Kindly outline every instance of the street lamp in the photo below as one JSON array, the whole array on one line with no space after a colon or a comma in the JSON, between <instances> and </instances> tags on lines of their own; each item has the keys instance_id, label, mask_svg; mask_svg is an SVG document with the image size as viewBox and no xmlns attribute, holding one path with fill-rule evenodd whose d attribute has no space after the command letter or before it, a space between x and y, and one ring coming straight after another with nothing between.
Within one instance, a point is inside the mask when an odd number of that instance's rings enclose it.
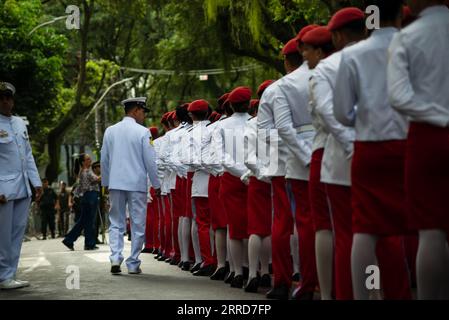
<instances>
[{"instance_id":1,"label":"street lamp","mask_svg":"<svg viewBox=\"0 0 449 320\"><path fill-rule=\"evenodd\" d=\"M30 33L27 35L29 36L34 33L34 32L40 28L45 26L48 25L52 24L58 21L63 20L70 16L71 15L66 15L64 16L57 17L49 21L45 22L39 25L32 29Z\"/></svg>"}]
</instances>

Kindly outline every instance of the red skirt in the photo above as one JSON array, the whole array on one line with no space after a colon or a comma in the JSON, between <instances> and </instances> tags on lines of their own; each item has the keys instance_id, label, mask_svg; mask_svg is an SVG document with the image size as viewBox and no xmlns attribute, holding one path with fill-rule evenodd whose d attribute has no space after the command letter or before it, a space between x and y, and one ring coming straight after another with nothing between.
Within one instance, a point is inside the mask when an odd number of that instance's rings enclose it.
<instances>
[{"instance_id":1,"label":"red skirt","mask_svg":"<svg viewBox=\"0 0 449 320\"><path fill-rule=\"evenodd\" d=\"M406 150L406 167L405 180L407 200L407 208L409 220L409 225L412 230L441 229L449 233L449 128L439 128L431 125L420 123L411 123L408 138Z\"/></svg>"},{"instance_id":2,"label":"red skirt","mask_svg":"<svg viewBox=\"0 0 449 320\"><path fill-rule=\"evenodd\" d=\"M184 216L192 219L193 217L192 204L192 200L191 196L192 192L192 180L194 173L192 172L188 172L187 181L185 182L186 186L185 191L186 189L185 196L185 205Z\"/></svg>"},{"instance_id":3,"label":"red skirt","mask_svg":"<svg viewBox=\"0 0 449 320\"><path fill-rule=\"evenodd\" d=\"M353 228L353 233L365 233L383 236L402 235L408 233L405 201L404 180L405 152L406 141L398 140L396 141L372 142L356 142L355 147L352 165L352 188Z\"/></svg>"},{"instance_id":4,"label":"red skirt","mask_svg":"<svg viewBox=\"0 0 449 320\"><path fill-rule=\"evenodd\" d=\"M265 237L271 235L272 215L271 190L271 184L263 182L254 177L251 177L248 189L248 197L247 201L248 209L248 235L255 234L261 237Z\"/></svg>"},{"instance_id":5,"label":"red skirt","mask_svg":"<svg viewBox=\"0 0 449 320\"><path fill-rule=\"evenodd\" d=\"M220 177L216 177L211 174L209 178L208 193L208 198L210 210L212 228L214 231L218 229L226 229L227 225L226 213L222 204L220 197Z\"/></svg>"},{"instance_id":6,"label":"red skirt","mask_svg":"<svg viewBox=\"0 0 449 320\"><path fill-rule=\"evenodd\" d=\"M247 227L247 221L248 217L247 212L247 187L239 178L235 177L228 173L225 173L221 178L221 192L222 200L227 215L229 228L229 233L230 239L236 240L240 240L248 238Z\"/></svg>"},{"instance_id":7,"label":"red skirt","mask_svg":"<svg viewBox=\"0 0 449 320\"><path fill-rule=\"evenodd\" d=\"M186 189L185 183L185 179L178 177L177 176L176 181L176 188L173 190L171 192L173 204L173 217L177 219L178 218L184 215L185 209L185 187Z\"/></svg>"},{"instance_id":8,"label":"red skirt","mask_svg":"<svg viewBox=\"0 0 449 320\"><path fill-rule=\"evenodd\" d=\"M321 167L324 149L317 149L312 155L310 171L309 184L309 196L311 213L316 231L323 230L332 230L332 226L329 207L326 193L325 189L325 185L321 181Z\"/></svg>"}]
</instances>

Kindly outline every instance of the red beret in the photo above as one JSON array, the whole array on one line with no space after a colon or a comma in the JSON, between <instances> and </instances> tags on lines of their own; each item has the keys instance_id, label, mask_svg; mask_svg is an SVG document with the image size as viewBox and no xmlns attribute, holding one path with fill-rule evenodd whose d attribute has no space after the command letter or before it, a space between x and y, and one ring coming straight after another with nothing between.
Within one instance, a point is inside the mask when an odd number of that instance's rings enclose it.
<instances>
[{"instance_id":1,"label":"red beret","mask_svg":"<svg viewBox=\"0 0 449 320\"><path fill-rule=\"evenodd\" d=\"M250 88L248 87L242 87L242 86L234 89L230 94L228 98L229 102L231 103L235 103L246 102L251 100L252 92Z\"/></svg>"},{"instance_id":2,"label":"red beret","mask_svg":"<svg viewBox=\"0 0 449 320\"><path fill-rule=\"evenodd\" d=\"M314 29L308 32L302 39L302 41L306 44L312 45L313 46L321 46L332 42L332 35L328 29L327 27L321 26L319 27Z\"/></svg>"},{"instance_id":3,"label":"red beret","mask_svg":"<svg viewBox=\"0 0 449 320\"><path fill-rule=\"evenodd\" d=\"M198 100L191 102L188 108L188 111L191 112L202 112L206 111L206 113L209 109L209 103L206 101L201 99L199 100Z\"/></svg>"},{"instance_id":4,"label":"red beret","mask_svg":"<svg viewBox=\"0 0 449 320\"><path fill-rule=\"evenodd\" d=\"M169 116L170 116L170 112L168 112L164 114L163 115L161 119L161 123L167 121Z\"/></svg>"},{"instance_id":5,"label":"red beret","mask_svg":"<svg viewBox=\"0 0 449 320\"><path fill-rule=\"evenodd\" d=\"M265 81L258 87L257 94L260 98L261 97L266 88L269 86L274 82L276 81L273 80L267 80Z\"/></svg>"},{"instance_id":6,"label":"red beret","mask_svg":"<svg viewBox=\"0 0 449 320\"><path fill-rule=\"evenodd\" d=\"M251 108L255 108L259 106L259 104L260 100L258 99L252 99L250 102L250 106Z\"/></svg>"},{"instance_id":7,"label":"red beret","mask_svg":"<svg viewBox=\"0 0 449 320\"><path fill-rule=\"evenodd\" d=\"M225 94L221 96L218 100L218 106L221 107L222 107L228 98L229 97L229 93L225 93Z\"/></svg>"},{"instance_id":8,"label":"red beret","mask_svg":"<svg viewBox=\"0 0 449 320\"><path fill-rule=\"evenodd\" d=\"M208 118L210 120L208 121L215 122L216 120L217 115L219 115L219 113L215 111L213 111L209 116Z\"/></svg>"},{"instance_id":9,"label":"red beret","mask_svg":"<svg viewBox=\"0 0 449 320\"><path fill-rule=\"evenodd\" d=\"M360 20L364 20L365 16L364 12L357 8L353 7L347 7L349 8L344 8L336 12L332 17L328 24L328 27L330 31L334 31L343 27L349 23L355 21Z\"/></svg>"},{"instance_id":10,"label":"red beret","mask_svg":"<svg viewBox=\"0 0 449 320\"><path fill-rule=\"evenodd\" d=\"M310 31L320 26L318 25L312 24L314 25L309 25L301 29L295 38L297 42L302 42L302 39L306 33L307 34Z\"/></svg>"},{"instance_id":11,"label":"red beret","mask_svg":"<svg viewBox=\"0 0 449 320\"><path fill-rule=\"evenodd\" d=\"M416 20L416 16L413 15L411 10L410 7L406 6L403 6L402 15L402 26L405 27L410 24Z\"/></svg>"},{"instance_id":12,"label":"red beret","mask_svg":"<svg viewBox=\"0 0 449 320\"><path fill-rule=\"evenodd\" d=\"M177 120L176 112L174 111L170 112L170 113L168 117L168 120L173 120L171 121Z\"/></svg>"},{"instance_id":13,"label":"red beret","mask_svg":"<svg viewBox=\"0 0 449 320\"><path fill-rule=\"evenodd\" d=\"M282 54L284 55L288 55L293 53L297 53L299 54L297 47L297 45L296 38L289 40L285 45L282 50Z\"/></svg>"},{"instance_id":14,"label":"red beret","mask_svg":"<svg viewBox=\"0 0 449 320\"><path fill-rule=\"evenodd\" d=\"M158 137L158 128L156 127L151 127L149 128L152 138L154 139Z\"/></svg>"},{"instance_id":15,"label":"red beret","mask_svg":"<svg viewBox=\"0 0 449 320\"><path fill-rule=\"evenodd\" d=\"M215 117L214 121L217 121L221 119L222 115L223 114L217 113Z\"/></svg>"}]
</instances>

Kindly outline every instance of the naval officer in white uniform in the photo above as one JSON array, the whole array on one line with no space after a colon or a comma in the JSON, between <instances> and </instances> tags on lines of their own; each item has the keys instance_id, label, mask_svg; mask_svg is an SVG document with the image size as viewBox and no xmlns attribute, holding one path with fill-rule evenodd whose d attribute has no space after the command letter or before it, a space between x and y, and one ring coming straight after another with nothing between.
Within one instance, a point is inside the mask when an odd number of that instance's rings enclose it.
<instances>
[{"instance_id":1,"label":"naval officer in white uniform","mask_svg":"<svg viewBox=\"0 0 449 320\"><path fill-rule=\"evenodd\" d=\"M150 132L144 125L145 113L149 111L146 107L146 97L142 98L133 98L123 101L126 114L122 121L108 128L105 132L101 153L102 185L109 189L111 207L109 212L110 226L109 232L111 253L110 260L112 265L111 274L121 274L120 266L124 259L122 253L124 245L123 235L126 225L126 203L128 206L130 215L132 236L131 255L126 261L129 274L141 274L139 255L143 247L145 240L146 208L148 185L148 177L158 196L160 195L160 183L157 175L156 154L150 142Z\"/></svg>"},{"instance_id":2,"label":"naval officer in white uniform","mask_svg":"<svg viewBox=\"0 0 449 320\"><path fill-rule=\"evenodd\" d=\"M0 81L0 289L12 289L29 286L28 282L15 279L15 275L18 265L22 243L24 237L31 198L31 191L29 181L36 189L38 199L42 193L41 182L32 153L26 126L22 119L11 114L14 106L14 99L15 89L12 84Z\"/></svg>"}]
</instances>

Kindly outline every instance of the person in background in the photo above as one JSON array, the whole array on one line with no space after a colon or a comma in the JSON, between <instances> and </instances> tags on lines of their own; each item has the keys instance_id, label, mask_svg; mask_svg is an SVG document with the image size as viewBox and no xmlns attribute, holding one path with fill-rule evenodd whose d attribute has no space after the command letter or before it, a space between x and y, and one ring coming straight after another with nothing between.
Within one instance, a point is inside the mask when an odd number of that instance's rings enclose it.
<instances>
[{"instance_id":1,"label":"person in background","mask_svg":"<svg viewBox=\"0 0 449 320\"><path fill-rule=\"evenodd\" d=\"M104 203L105 199L104 198L104 189L100 184L99 200L97 208L97 210L95 222L95 234L96 244L104 244L104 241L99 241L98 237L100 233L104 236L104 231L103 233L105 220ZM92 164L92 169L93 173L99 177L101 177L101 166L99 161L97 161Z\"/></svg>"},{"instance_id":2,"label":"person in background","mask_svg":"<svg viewBox=\"0 0 449 320\"><path fill-rule=\"evenodd\" d=\"M69 202L69 194L66 188L66 183L62 180L60 183L60 189L59 193L57 197L57 206L56 204L58 215L58 236L63 237L68 232L69 218L70 211Z\"/></svg>"},{"instance_id":3,"label":"person in background","mask_svg":"<svg viewBox=\"0 0 449 320\"><path fill-rule=\"evenodd\" d=\"M78 191L81 197L81 214L80 218L75 225L66 236L62 242L68 248L73 251L74 249L74 243L81 234L81 231L84 230L85 240L84 250L95 250L99 248L96 245L94 229L96 212L97 212L99 192L100 177L94 174L91 168L91 159L89 155L85 154L81 154L76 160L75 165L75 172L79 177L79 184Z\"/></svg>"},{"instance_id":4,"label":"person in background","mask_svg":"<svg viewBox=\"0 0 449 320\"><path fill-rule=\"evenodd\" d=\"M57 196L54 190L49 186L49 182L47 178L43 178L42 181L43 188L43 192L41 197L37 199L39 205L41 217L41 226L42 240L47 240L47 226L50 230L52 239L56 238L55 237L55 219Z\"/></svg>"}]
</instances>

